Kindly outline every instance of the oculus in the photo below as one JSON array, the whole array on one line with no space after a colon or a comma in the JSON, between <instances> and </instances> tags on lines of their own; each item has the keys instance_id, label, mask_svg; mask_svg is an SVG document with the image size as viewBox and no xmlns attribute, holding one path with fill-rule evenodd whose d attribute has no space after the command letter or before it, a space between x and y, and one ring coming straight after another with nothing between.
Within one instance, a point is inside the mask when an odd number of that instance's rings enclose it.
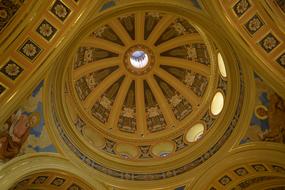
<instances>
[{"instance_id":1,"label":"oculus","mask_svg":"<svg viewBox=\"0 0 285 190\"><path fill-rule=\"evenodd\" d=\"M148 56L144 51L136 50L138 51L134 51L131 55L130 58L130 62L133 67L140 69L145 67L148 63Z\"/></svg>"},{"instance_id":2,"label":"oculus","mask_svg":"<svg viewBox=\"0 0 285 190\"><path fill-rule=\"evenodd\" d=\"M133 74L138 75L142 75L148 73L152 68L154 64L155 60L153 52L150 48L144 45L138 44L134 46L133 46L126 51L124 57L124 64L127 71Z\"/></svg>"}]
</instances>

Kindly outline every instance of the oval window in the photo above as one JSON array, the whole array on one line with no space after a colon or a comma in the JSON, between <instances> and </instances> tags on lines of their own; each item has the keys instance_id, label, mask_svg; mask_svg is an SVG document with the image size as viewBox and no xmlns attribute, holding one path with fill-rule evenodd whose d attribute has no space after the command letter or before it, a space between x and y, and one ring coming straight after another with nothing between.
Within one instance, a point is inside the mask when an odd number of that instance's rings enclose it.
<instances>
[{"instance_id":1,"label":"oval window","mask_svg":"<svg viewBox=\"0 0 285 190\"><path fill-rule=\"evenodd\" d=\"M136 147L132 145L126 144L118 144L116 147L116 151L120 154L122 158L128 159L134 157L136 157L138 155L138 151Z\"/></svg>"},{"instance_id":2,"label":"oval window","mask_svg":"<svg viewBox=\"0 0 285 190\"><path fill-rule=\"evenodd\" d=\"M221 54L219 52L217 56L218 58L218 67L220 72L223 77L227 77L226 69L225 66L223 58Z\"/></svg>"},{"instance_id":3,"label":"oval window","mask_svg":"<svg viewBox=\"0 0 285 190\"><path fill-rule=\"evenodd\" d=\"M221 92L217 92L214 97L211 104L211 112L213 115L217 115L222 111L224 104L224 97L222 93Z\"/></svg>"},{"instance_id":4,"label":"oval window","mask_svg":"<svg viewBox=\"0 0 285 190\"><path fill-rule=\"evenodd\" d=\"M160 157L167 157L174 149L174 145L172 143L168 142L162 142L160 143L155 145L152 149L152 153L157 156Z\"/></svg>"},{"instance_id":5,"label":"oval window","mask_svg":"<svg viewBox=\"0 0 285 190\"><path fill-rule=\"evenodd\" d=\"M199 124L196 124L188 130L187 134L186 135L186 140L189 142L194 142L198 140L203 136L204 130L204 125L201 123L197 123Z\"/></svg>"}]
</instances>

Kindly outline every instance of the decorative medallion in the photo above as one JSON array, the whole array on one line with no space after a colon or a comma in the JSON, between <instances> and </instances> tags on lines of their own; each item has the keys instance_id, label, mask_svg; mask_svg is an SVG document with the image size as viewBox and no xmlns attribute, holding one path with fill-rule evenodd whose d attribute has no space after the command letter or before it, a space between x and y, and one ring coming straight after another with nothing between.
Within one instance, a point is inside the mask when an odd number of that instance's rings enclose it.
<instances>
[{"instance_id":1,"label":"decorative medallion","mask_svg":"<svg viewBox=\"0 0 285 190\"><path fill-rule=\"evenodd\" d=\"M257 32L264 24L264 23L258 14L254 15L245 25L245 26L247 30L251 35Z\"/></svg>"},{"instance_id":2,"label":"decorative medallion","mask_svg":"<svg viewBox=\"0 0 285 190\"><path fill-rule=\"evenodd\" d=\"M23 70L23 68L22 68L12 60L10 60L2 67L1 67L0 71L6 76L12 80L14 80L20 75Z\"/></svg>"},{"instance_id":3,"label":"decorative medallion","mask_svg":"<svg viewBox=\"0 0 285 190\"><path fill-rule=\"evenodd\" d=\"M219 181L221 184L225 186L226 185L232 181L230 177L226 175L222 177Z\"/></svg>"},{"instance_id":4,"label":"decorative medallion","mask_svg":"<svg viewBox=\"0 0 285 190\"><path fill-rule=\"evenodd\" d=\"M271 33L267 34L259 43L259 45L268 53L269 53L276 47L280 44L280 43L275 36Z\"/></svg>"},{"instance_id":5,"label":"decorative medallion","mask_svg":"<svg viewBox=\"0 0 285 190\"><path fill-rule=\"evenodd\" d=\"M57 30L53 25L52 27L52 23L51 25L47 20L43 20L36 30L42 37L48 41L52 40L51 39L55 34Z\"/></svg>"},{"instance_id":6,"label":"decorative medallion","mask_svg":"<svg viewBox=\"0 0 285 190\"><path fill-rule=\"evenodd\" d=\"M51 185L58 186L59 187L64 184L64 183L66 180L62 178L58 177L57 177L52 181Z\"/></svg>"},{"instance_id":7,"label":"decorative medallion","mask_svg":"<svg viewBox=\"0 0 285 190\"><path fill-rule=\"evenodd\" d=\"M242 168L239 168L233 171L239 176L244 176L248 174L248 172L244 167L240 167Z\"/></svg>"},{"instance_id":8,"label":"decorative medallion","mask_svg":"<svg viewBox=\"0 0 285 190\"><path fill-rule=\"evenodd\" d=\"M38 176L33 182L33 184L41 184L45 183L48 178L48 176Z\"/></svg>"},{"instance_id":9,"label":"decorative medallion","mask_svg":"<svg viewBox=\"0 0 285 190\"><path fill-rule=\"evenodd\" d=\"M239 17L243 15L251 6L251 5L248 0L242 0L238 1L234 6L233 9L237 16Z\"/></svg>"},{"instance_id":10,"label":"decorative medallion","mask_svg":"<svg viewBox=\"0 0 285 190\"><path fill-rule=\"evenodd\" d=\"M255 113L254 113L257 118L261 120L264 120L268 118L268 108L263 105L259 105L255 107Z\"/></svg>"},{"instance_id":11,"label":"decorative medallion","mask_svg":"<svg viewBox=\"0 0 285 190\"><path fill-rule=\"evenodd\" d=\"M64 21L65 21L69 14L70 14L71 10L60 0L56 0L51 9L51 11L59 20Z\"/></svg>"},{"instance_id":12,"label":"decorative medallion","mask_svg":"<svg viewBox=\"0 0 285 190\"><path fill-rule=\"evenodd\" d=\"M42 50L37 44L30 39L27 39L24 43L18 50L20 52L31 61L34 61L38 55L39 55Z\"/></svg>"},{"instance_id":13,"label":"decorative medallion","mask_svg":"<svg viewBox=\"0 0 285 190\"><path fill-rule=\"evenodd\" d=\"M255 164L251 166L256 170L254 171L260 172L267 171L266 167L264 165L260 164Z\"/></svg>"}]
</instances>

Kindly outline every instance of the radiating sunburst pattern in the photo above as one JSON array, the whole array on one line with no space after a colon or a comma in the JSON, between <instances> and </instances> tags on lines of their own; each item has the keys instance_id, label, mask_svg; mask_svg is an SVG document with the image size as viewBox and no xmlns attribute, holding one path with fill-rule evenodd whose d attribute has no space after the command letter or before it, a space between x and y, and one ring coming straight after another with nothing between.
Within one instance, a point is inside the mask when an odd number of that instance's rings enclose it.
<instances>
[{"instance_id":1,"label":"radiating sunburst pattern","mask_svg":"<svg viewBox=\"0 0 285 190\"><path fill-rule=\"evenodd\" d=\"M162 12L138 11L107 20L81 42L74 59L72 75L74 83L74 91L80 104L91 120L109 130L113 130L119 133L131 135L140 138L145 138L148 134L157 133L170 129L195 113L203 101L211 74L211 62L206 44L196 28L186 19L178 16L166 14ZM125 63L130 54L130 50L136 50L137 46L139 51L144 51L148 57L148 63L142 68L135 68Z\"/></svg>"}]
</instances>

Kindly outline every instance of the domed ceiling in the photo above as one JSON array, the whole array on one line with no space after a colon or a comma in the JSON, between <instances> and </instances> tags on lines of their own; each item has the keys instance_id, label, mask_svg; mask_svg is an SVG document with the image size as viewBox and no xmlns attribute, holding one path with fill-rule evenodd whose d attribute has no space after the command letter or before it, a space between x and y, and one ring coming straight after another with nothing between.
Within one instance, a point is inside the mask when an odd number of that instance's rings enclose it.
<instances>
[{"instance_id":1,"label":"domed ceiling","mask_svg":"<svg viewBox=\"0 0 285 190\"><path fill-rule=\"evenodd\" d=\"M154 9L147 7L140 7L137 12L132 9L113 10L99 18L99 22L90 22L73 41L66 52L69 55L67 59L63 58L61 66L54 70L55 76L51 81L63 81L61 84L50 82L51 104L46 112L52 112L52 119L59 133L55 133L59 148L70 156L70 149L76 157L92 168L113 177L131 180L145 181L153 179L164 179L184 173L201 164L215 154L231 133L234 126L229 125L230 117L236 114L234 120L238 119L242 102L239 98L239 83L231 84L230 71L224 61L229 59L217 47L208 33L197 24L197 18L193 20L172 11L168 11L157 5ZM222 117L225 113L231 91L227 87L230 83L237 93L231 100L240 109L236 111L232 107L228 113L229 118L221 125ZM62 141L69 147L69 151L61 146ZM239 73L234 72L232 76L239 77ZM161 166L166 169L161 173ZM236 65L230 65L236 69Z\"/></svg>"},{"instance_id":2,"label":"domed ceiling","mask_svg":"<svg viewBox=\"0 0 285 190\"><path fill-rule=\"evenodd\" d=\"M75 54L70 72L69 81L73 103L67 103L79 110L78 116L83 123L87 123L91 128L82 132L98 147L102 146L107 152L113 154L115 150L124 158L131 158L142 159L156 157L165 157L180 147L175 142L168 141L169 137L180 131L186 134L188 129L195 125L200 129L192 130L192 135L186 139L186 143L194 142L202 137L206 123L199 121L209 108L210 104L209 97L210 91L209 85L216 86L214 79L217 78L218 72L214 71L213 62L210 58L209 49L206 38L201 35L196 27L186 19L178 15L171 15L165 12L149 11L139 11L117 16L107 20L80 42ZM150 152L144 155L139 155L140 148ZM108 148L104 147L105 142L110 144ZM158 138L163 139L157 146ZM114 147L117 140L122 142Z\"/></svg>"},{"instance_id":3,"label":"domed ceiling","mask_svg":"<svg viewBox=\"0 0 285 190\"><path fill-rule=\"evenodd\" d=\"M203 39L196 29L186 20L177 16L171 16L157 12L139 12L120 16L109 20L88 36L80 45L75 56L72 77L74 84L75 93L78 98L76 104L80 104L87 116L92 120L93 126L99 127L104 130L113 130L112 134L135 140L151 139L158 134L172 131L182 125L188 124L189 120L198 114L200 105L205 101L204 95L207 90L211 69L209 53ZM131 61L139 63L146 63L145 67L139 68L134 67ZM141 55L131 55L136 51L142 51ZM135 32L135 27L141 28Z\"/></svg>"},{"instance_id":4,"label":"domed ceiling","mask_svg":"<svg viewBox=\"0 0 285 190\"><path fill-rule=\"evenodd\" d=\"M284 53L281 23L274 16L284 16L282 12L278 13L277 1L257 3L247 0L234 1L226 4L222 1L168 0L161 2L149 0L128 1L130 0L68 1L55 0L51 2L35 2L25 1L15 17L2 30L4 36L0 78L5 78L0 85L0 97L4 102L0 121L0 186L4 189L121 189L232 189L248 186L252 189L266 189L284 185L284 134L282 137L282 106L285 102L281 97L284 88L280 79L280 72L275 72ZM29 56L23 49L27 44L37 47L35 51L39 56ZM250 25L257 20L262 24L254 29ZM277 43L272 47L267 43L270 38ZM39 123L34 126L30 122L35 121L35 114ZM50 28L50 32L42 32L42 28ZM194 1L201 6L194 8Z\"/></svg>"}]
</instances>

